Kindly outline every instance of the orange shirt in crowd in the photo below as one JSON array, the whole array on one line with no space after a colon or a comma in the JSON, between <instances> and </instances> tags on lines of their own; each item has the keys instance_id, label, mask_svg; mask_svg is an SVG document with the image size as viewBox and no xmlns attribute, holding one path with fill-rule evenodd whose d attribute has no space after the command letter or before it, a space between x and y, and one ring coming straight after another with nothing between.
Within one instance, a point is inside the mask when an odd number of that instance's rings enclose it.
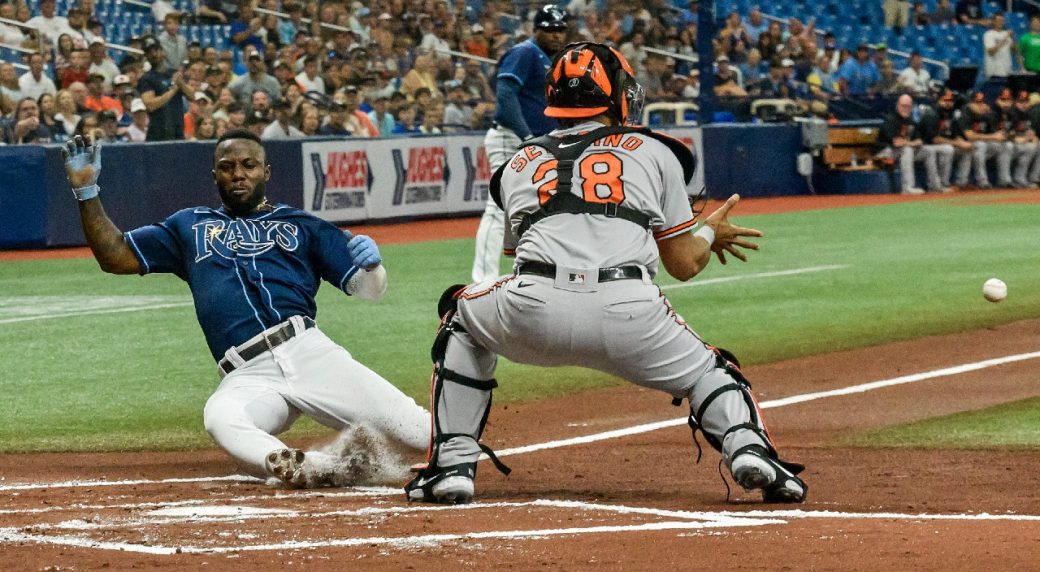
<instances>
[{"instance_id":1,"label":"orange shirt in crowd","mask_svg":"<svg viewBox=\"0 0 1040 572\"><path fill-rule=\"evenodd\" d=\"M117 99L103 95L99 97L95 97L91 95L87 95L84 102L84 107L98 113L105 110L114 110L121 116L123 112L122 104Z\"/></svg>"}]
</instances>

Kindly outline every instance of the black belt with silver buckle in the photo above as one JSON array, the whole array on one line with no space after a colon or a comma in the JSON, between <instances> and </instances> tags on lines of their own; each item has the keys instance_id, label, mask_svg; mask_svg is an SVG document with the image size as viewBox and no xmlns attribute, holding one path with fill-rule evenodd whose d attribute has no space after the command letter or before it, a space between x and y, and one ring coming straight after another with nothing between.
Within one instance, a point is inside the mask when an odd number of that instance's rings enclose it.
<instances>
[{"instance_id":1,"label":"black belt with silver buckle","mask_svg":"<svg viewBox=\"0 0 1040 572\"><path fill-rule=\"evenodd\" d=\"M618 267L600 268L598 271L598 282L605 282L628 279L642 279L643 275L641 268L637 266L622 266ZM525 262L520 265L517 271L518 274L536 275L555 279L557 270L555 265L539 262Z\"/></svg>"},{"instance_id":2,"label":"black belt with silver buckle","mask_svg":"<svg viewBox=\"0 0 1040 572\"><path fill-rule=\"evenodd\" d=\"M288 341L297 335L296 329L291 321L287 321L276 330L264 336L252 344L235 349L243 362L247 362L276 347ZM218 366L227 374L238 368L225 357L218 362ZM303 321L305 330L316 326L315 321L309 317L304 316Z\"/></svg>"}]
</instances>

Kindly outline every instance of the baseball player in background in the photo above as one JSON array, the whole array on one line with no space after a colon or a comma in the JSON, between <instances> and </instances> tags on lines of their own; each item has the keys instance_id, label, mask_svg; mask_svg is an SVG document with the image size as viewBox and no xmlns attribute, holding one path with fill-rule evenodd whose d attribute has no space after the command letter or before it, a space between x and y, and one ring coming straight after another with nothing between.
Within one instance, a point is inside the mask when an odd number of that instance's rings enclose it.
<instances>
[{"instance_id":1,"label":"baseball player in background","mask_svg":"<svg viewBox=\"0 0 1040 572\"><path fill-rule=\"evenodd\" d=\"M357 361L317 327L315 297L322 279L348 294L368 300L380 300L388 285L377 244L368 236L353 236L302 210L266 201L265 187L272 174L258 136L239 128L220 137L214 154L213 177L223 206L189 208L176 212L162 222L122 233L105 213L99 196L100 146L89 146L78 136L65 148L67 176L77 198L85 237L102 270L115 274L173 273L189 284L200 324L222 380L203 410L205 427L215 441L255 477L274 477L293 487L332 484L313 480L333 463L325 453L291 449L276 437L303 414L337 431L358 424L410 449L422 450L428 442L429 414L387 381Z\"/></svg>"},{"instance_id":2,"label":"baseball player in background","mask_svg":"<svg viewBox=\"0 0 1040 572\"><path fill-rule=\"evenodd\" d=\"M495 171L512 156L524 140L543 135L556 128L556 119L545 116L545 75L553 56L565 43L567 32L566 12L554 5L548 4L539 9L533 17L533 37L517 44L504 55L498 64L496 86L496 109L493 126L487 131L484 143L491 170ZM504 233L504 213L489 196L477 231L472 276L474 283L497 277L500 273L500 258Z\"/></svg>"},{"instance_id":3,"label":"baseball player in background","mask_svg":"<svg viewBox=\"0 0 1040 572\"><path fill-rule=\"evenodd\" d=\"M646 129L624 126L629 117L637 117L644 97L621 53L600 43L570 44L555 56L548 77L546 115L559 119L562 128L530 141L493 175L491 191L503 207L508 221L505 248L515 247L514 274L474 285L448 288L438 307L443 321L433 346L433 431L428 462L405 488L409 500L442 503L463 503L473 499L477 460L483 450L502 471L509 472L479 440L490 409L497 356L522 363L546 366L574 365L596 369L669 394L676 400L688 399L691 407L690 425L720 451L735 481L746 489L760 489L766 502L803 502L808 486L796 476L804 467L779 460L747 381L730 354L706 344L678 315L652 280L661 264L675 278L686 281L705 269L713 250L723 264L728 254L745 261L743 249L759 248L744 237L762 236L757 230L735 226L727 217L740 198L735 194L693 233L696 220L685 190L695 168L695 157L684 143Z\"/></svg>"}]
</instances>

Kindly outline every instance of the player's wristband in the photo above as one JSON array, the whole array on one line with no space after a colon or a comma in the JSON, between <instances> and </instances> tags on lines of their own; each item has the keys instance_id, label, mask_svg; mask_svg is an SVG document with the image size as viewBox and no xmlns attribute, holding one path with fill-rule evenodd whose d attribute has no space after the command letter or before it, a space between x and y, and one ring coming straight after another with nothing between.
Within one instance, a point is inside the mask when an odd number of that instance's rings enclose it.
<instances>
[{"instance_id":1,"label":"player's wristband","mask_svg":"<svg viewBox=\"0 0 1040 572\"><path fill-rule=\"evenodd\" d=\"M96 197L99 195L100 189L99 185L96 184L88 186L73 189L73 193L78 200L82 202Z\"/></svg>"},{"instance_id":2,"label":"player's wristband","mask_svg":"<svg viewBox=\"0 0 1040 572\"><path fill-rule=\"evenodd\" d=\"M698 236L706 240L709 246L713 245L715 238L715 232L709 225L705 224L694 233L695 236Z\"/></svg>"}]
</instances>

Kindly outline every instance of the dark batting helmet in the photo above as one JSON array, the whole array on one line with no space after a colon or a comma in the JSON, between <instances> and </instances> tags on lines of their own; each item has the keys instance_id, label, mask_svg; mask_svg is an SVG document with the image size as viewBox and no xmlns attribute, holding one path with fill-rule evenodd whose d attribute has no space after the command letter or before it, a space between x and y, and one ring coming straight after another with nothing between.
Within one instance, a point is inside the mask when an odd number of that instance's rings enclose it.
<instances>
[{"instance_id":1,"label":"dark batting helmet","mask_svg":"<svg viewBox=\"0 0 1040 572\"><path fill-rule=\"evenodd\" d=\"M546 116L558 118L586 118L609 112L621 125L627 123L630 117L637 121L640 116L644 98L643 90L634 77L634 72L622 54L615 49L604 44L585 42L577 42L566 46L556 54L547 74L547 101Z\"/></svg>"},{"instance_id":2,"label":"dark batting helmet","mask_svg":"<svg viewBox=\"0 0 1040 572\"><path fill-rule=\"evenodd\" d=\"M567 13L559 7L553 4L546 4L534 15L533 24L535 29L553 32L554 31L561 31L567 29Z\"/></svg>"}]
</instances>

